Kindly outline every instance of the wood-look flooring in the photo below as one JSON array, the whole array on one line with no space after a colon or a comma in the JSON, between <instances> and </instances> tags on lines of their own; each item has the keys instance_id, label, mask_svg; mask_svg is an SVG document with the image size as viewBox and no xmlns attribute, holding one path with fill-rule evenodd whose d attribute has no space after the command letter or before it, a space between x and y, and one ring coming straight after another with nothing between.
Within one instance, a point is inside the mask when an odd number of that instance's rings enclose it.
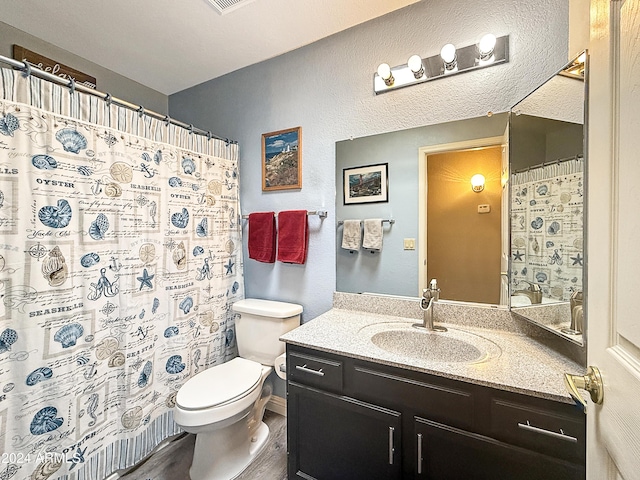
<instances>
[{"instance_id":1,"label":"wood-look flooring","mask_svg":"<svg viewBox=\"0 0 640 480\"><path fill-rule=\"evenodd\" d=\"M188 470L191 465L195 440L195 435L189 434L172 442L151 456L139 466L130 470L118 478L122 480L189 480ZM286 434L286 418L267 409L264 416L264 421L269 427L270 433L267 445L254 461L236 480L287 480L286 465L287 461Z\"/></svg>"}]
</instances>

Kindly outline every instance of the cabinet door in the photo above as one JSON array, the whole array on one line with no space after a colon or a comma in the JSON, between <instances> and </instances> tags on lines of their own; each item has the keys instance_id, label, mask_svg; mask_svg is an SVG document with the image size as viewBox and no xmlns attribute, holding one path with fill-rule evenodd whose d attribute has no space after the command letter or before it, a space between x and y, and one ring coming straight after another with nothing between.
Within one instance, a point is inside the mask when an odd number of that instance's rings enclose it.
<instances>
[{"instance_id":1,"label":"cabinet door","mask_svg":"<svg viewBox=\"0 0 640 480\"><path fill-rule=\"evenodd\" d=\"M415 462L415 478L434 480L516 480L585 480L585 471L584 467L523 448L510 445L481 435L475 434L416 417L415 426L416 457Z\"/></svg>"},{"instance_id":2,"label":"cabinet door","mask_svg":"<svg viewBox=\"0 0 640 480\"><path fill-rule=\"evenodd\" d=\"M289 382L287 407L288 423L288 479L299 478L323 480L347 479L351 480L401 479L401 417L400 413L350 398L329 393Z\"/></svg>"}]
</instances>

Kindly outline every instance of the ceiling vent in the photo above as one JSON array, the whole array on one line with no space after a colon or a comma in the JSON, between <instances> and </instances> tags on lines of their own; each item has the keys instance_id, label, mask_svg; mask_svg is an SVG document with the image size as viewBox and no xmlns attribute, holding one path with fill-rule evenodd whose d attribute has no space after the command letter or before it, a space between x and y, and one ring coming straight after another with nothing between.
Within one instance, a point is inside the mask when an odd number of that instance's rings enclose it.
<instances>
[{"instance_id":1,"label":"ceiling vent","mask_svg":"<svg viewBox=\"0 0 640 480\"><path fill-rule=\"evenodd\" d=\"M224 15L241 7L248 4L253 2L255 0L208 0L214 8L220 15Z\"/></svg>"}]
</instances>

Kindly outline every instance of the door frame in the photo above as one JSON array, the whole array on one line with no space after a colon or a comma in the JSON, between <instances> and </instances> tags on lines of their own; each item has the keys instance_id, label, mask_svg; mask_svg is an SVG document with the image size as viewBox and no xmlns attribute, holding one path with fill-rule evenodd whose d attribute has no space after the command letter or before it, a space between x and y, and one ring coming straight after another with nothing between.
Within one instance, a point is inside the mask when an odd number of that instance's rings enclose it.
<instances>
[{"instance_id":1,"label":"door frame","mask_svg":"<svg viewBox=\"0 0 640 480\"><path fill-rule=\"evenodd\" d=\"M429 282L426 278L427 266L427 223L426 219L427 207L427 164L429 155L441 153L500 146L504 146L504 136L495 136L456 142L424 146L418 149L419 182L418 191L418 261L418 266L419 270L418 274L419 284L417 296L422 296L423 289L427 288Z\"/></svg>"}]
</instances>

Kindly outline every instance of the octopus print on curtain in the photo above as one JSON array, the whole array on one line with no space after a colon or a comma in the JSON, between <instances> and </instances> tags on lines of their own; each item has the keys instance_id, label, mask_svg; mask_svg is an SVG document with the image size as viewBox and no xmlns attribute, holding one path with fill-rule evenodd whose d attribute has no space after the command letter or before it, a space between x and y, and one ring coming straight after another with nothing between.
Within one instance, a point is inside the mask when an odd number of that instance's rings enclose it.
<instances>
[{"instance_id":1,"label":"octopus print on curtain","mask_svg":"<svg viewBox=\"0 0 640 480\"><path fill-rule=\"evenodd\" d=\"M582 290L583 266L584 251L583 246L583 198L584 194L583 161L581 158L557 164L548 165L512 175L511 214L511 246L512 290L525 288L524 280L540 285L545 296L561 301L569 301L572 293Z\"/></svg>"},{"instance_id":2,"label":"octopus print on curtain","mask_svg":"<svg viewBox=\"0 0 640 480\"><path fill-rule=\"evenodd\" d=\"M231 304L243 295L241 231L238 224L237 158L205 155L20 104L2 102L0 106L0 295L0 443L2 478L41 480L51 478L103 479L119 468L130 467L150 452L161 440L180 431L171 418L177 390L191 375L236 355Z\"/></svg>"}]
</instances>

